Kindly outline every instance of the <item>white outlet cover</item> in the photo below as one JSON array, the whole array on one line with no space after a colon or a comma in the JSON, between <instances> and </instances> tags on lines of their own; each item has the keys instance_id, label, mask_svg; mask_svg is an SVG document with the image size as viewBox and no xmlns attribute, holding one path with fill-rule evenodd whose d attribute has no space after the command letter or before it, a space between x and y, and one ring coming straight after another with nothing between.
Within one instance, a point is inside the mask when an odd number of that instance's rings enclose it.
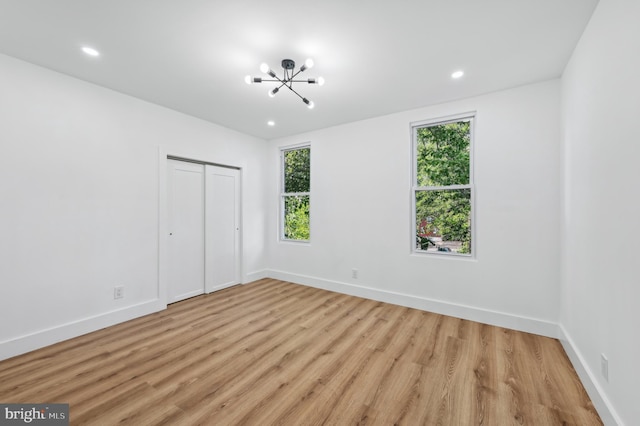
<instances>
[{"instance_id":1,"label":"white outlet cover","mask_svg":"<svg viewBox=\"0 0 640 426\"><path fill-rule=\"evenodd\" d=\"M124 297L124 287L120 286L121 287L115 287L114 290L114 299L119 299Z\"/></svg>"}]
</instances>

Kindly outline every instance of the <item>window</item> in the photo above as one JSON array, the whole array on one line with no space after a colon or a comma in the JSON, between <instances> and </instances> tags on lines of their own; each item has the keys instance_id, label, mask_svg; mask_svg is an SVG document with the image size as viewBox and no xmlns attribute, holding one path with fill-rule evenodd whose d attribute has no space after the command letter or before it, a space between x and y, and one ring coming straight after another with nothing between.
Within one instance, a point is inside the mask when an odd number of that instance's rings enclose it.
<instances>
[{"instance_id":1,"label":"window","mask_svg":"<svg viewBox=\"0 0 640 426\"><path fill-rule=\"evenodd\" d=\"M413 157L412 197L415 229L411 236L415 252L421 252L451 255L472 255L473 245L472 237L473 233L473 184L472 159L473 116L463 116L458 118L436 122L417 123L412 125Z\"/></svg>"},{"instance_id":2,"label":"window","mask_svg":"<svg viewBox=\"0 0 640 426\"><path fill-rule=\"evenodd\" d=\"M310 145L281 150L281 205L280 236L282 240L299 241L309 241L310 236Z\"/></svg>"}]
</instances>

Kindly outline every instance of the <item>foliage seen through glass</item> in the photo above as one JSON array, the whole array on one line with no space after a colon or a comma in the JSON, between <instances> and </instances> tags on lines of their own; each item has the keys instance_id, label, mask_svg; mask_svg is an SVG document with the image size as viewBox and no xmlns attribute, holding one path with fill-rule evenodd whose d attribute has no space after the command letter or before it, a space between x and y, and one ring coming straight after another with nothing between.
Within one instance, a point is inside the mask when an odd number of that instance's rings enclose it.
<instances>
[{"instance_id":1,"label":"foliage seen through glass","mask_svg":"<svg viewBox=\"0 0 640 426\"><path fill-rule=\"evenodd\" d=\"M294 149L283 151L283 228L283 238L290 240L300 240L307 241L310 237L309 209L310 205L310 147L303 147L305 148Z\"/></svg>"},{"instance_id":2,"label":"foliage seen through glass","mask_svg":"<svg viewBox=\"0 0 640 426\"><path fill-rule=\"evenodd\" d=\"M471 254L471 205L470 172L470 121L467 120L416 128L416 188L415 192L416 224L416 248L422 250ZM461 185L467 187L446 188L453 185Z\"/></svg>"}]
</instances>

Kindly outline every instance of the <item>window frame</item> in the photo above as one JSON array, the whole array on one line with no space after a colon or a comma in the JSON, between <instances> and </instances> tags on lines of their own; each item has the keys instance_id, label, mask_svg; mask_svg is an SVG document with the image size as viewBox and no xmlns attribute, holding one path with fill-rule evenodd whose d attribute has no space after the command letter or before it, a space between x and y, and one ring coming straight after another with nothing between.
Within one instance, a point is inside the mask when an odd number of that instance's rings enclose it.
<instances>
[{"instance_id":1,"label":"window frame","mask_svg":"<svg viewBox=\"0 0 640 426\"><path fill-rule=\"evenodd\" d=\"M310 244L311 240L311 233L312 223L311 204L312 199L311 192L311 141L298 144L285 146L279 148L279 167L280 171L279 182L279 226L278 234L280 242L300 244ZM289 196L309 196L309 239L304 240L293 239L285 237L285 199ZM285 153L291 151L299 150L302 149L309 149L309 192L295 192L289 193L285 192Z\"/></svg>"},{"instance_id":2,"label":"window frame","mask_svg":"<svg viewBox=\"0 0 640 426\"><path fill-rule=\"evenodd\" d=\"M474 163L475 129L477 115L475 111L418 121L410 123L411 141L411 180L410 191L411 203L410 240L411 254L431 256L440 256L448 258L469 259L477 259L477 241L476 234L477 222L475 218L475 203ZM470 253L443 252L422 250L416 247L416 200L418 192L427 191L458 190L461 189L470 189L470 208L471 232ZM417 129L436 126L468 120L470 137L469 146L469 184L460 184L445 186L418 186L417 182L418 146Z\"/></svg>"}]
</instances>

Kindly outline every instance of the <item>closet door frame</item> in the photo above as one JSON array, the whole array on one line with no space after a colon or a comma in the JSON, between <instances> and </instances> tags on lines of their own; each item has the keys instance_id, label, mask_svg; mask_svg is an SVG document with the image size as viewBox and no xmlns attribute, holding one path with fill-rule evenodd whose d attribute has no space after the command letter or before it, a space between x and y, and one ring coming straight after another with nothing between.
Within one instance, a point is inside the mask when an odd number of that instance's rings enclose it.
<instances>
[{"instance_id":1,"label":"closet door frame","mask_svg":"<svg viewBox=\"0 0 640 426\"><path fill-rule=\"evenodd\" d=\"M187 154L172 150L168 150L164 147L160 146L158 152L158 177L159 181L158 190L158 275L157 298L166 307L168 300L168 244L167 237L169 239L167 203L167 169L168 159L205 164L236 169L239 171L238 178L238 192L239 217L237 242L238 240L237 255L238 284L244 284L243 245L242 185L243 168L235 165L218 163L214 160L203 157L195 158Z\"/></svg>"}]
</instances>

